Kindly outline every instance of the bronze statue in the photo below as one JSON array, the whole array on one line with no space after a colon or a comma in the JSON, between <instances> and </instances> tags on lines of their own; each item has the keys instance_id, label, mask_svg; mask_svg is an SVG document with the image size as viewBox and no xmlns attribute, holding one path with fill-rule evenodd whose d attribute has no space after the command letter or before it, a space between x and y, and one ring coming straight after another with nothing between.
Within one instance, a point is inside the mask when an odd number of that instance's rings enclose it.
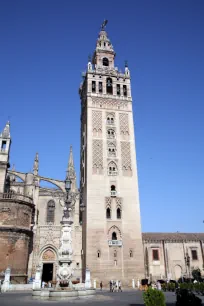
<instances>
[{"instance_id":1,"label":"bronze statue","mask_svg":"<svg viewBox=\"0 0 204 306\"><path fill-rule=\"evenodd\" d=\"M106 29L105 28L108 22L108 20L104 20L104 21L101 26L101 29L102 31Z\"/></svg>"}]
</instances>

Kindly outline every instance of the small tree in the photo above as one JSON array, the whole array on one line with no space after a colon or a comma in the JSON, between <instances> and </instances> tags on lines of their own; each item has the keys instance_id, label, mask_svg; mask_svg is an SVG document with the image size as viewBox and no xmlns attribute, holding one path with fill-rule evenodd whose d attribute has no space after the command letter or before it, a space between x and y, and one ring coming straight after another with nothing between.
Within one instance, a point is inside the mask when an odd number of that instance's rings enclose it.
<instances>
[{"instance_id":1,"label":"small tree","mask_svg":"<svg viewBox=\"0 0 204 306\"><path fill-rule=\"evenodd\" d=\"M143 297L145 305L146 306L166 306L165 299L165 297L162 291L154 289L153 290L150 286L147 291L143 293Z\"/></svg>"}]
</instances>

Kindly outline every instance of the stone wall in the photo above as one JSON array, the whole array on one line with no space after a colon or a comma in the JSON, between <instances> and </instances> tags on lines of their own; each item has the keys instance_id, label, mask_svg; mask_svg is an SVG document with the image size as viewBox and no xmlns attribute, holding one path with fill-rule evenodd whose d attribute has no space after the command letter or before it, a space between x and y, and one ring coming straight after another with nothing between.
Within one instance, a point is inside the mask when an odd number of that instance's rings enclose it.
<instances>
[{"instance_id":1,"label":"stone wall","mask_svg":"<svg viewBox=\"0 0 204 306\"><path fill-rule=\"evenodd\" d=\"M32 234L31 225L33 213L33 207L32 200L21 195L17 195L13 194L10 195L6 194L1 194L0 201L0 268L0 272L4 271L9 265L11 268L11 281L15 283L22 283L27 282L27 267L29 254L32 248Z\"/></svg>"}]
</instances>

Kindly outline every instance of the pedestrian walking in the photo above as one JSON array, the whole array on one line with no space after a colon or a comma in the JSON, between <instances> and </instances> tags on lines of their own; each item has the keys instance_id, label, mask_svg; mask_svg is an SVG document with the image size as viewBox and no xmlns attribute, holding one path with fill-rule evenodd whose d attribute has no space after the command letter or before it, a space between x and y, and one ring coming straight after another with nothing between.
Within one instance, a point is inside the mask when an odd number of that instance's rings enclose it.
<instances>
[{"instance_id":1,"label":"pedestrian walking","mask_svg":"<svg viewBox=\"0 0 204 306\"><path fill-rule=\"evenodd\" d=\"M103 285L102 280L100 283L101 292L102 291Z\"/></svg>"},{"instance_id":2,"label":"pedestrian walking","mask_svg":"<svg viewBox=\"0 0 204 306\"><path fill-rule=\"evenodd\" d=\"M110 281L109 283L110 287L110 292L112 292L113 284L111 280Z\"/></svg>"},{"instance_id":3,"label":"pedestrian walking","mask_svg":"<svg viewBox=\"0 0 204 306\"><path fill-rule=\"evenodd\" d=\"M122 285L120 280L119 279L118 286L118 293L119 291L122 292Z\"/></svg>"}]
</instances>

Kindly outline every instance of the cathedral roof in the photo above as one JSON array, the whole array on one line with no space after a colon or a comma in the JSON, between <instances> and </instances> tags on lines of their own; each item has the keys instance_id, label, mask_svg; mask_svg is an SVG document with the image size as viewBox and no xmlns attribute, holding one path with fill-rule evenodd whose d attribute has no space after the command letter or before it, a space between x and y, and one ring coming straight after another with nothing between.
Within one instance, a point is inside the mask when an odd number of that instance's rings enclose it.
<instances>
[{"instance_id":1,"label":"cathedral roof","mask_svg":"<svg viewBox=\"0 0 204 306\"><path fill-rule=\"evenodd\" d=\"M204 241L204 233L182 233L178 232L174 233L162 233L154 232L156 233L151 232L153 233L142 233L142 239L145 241L163 241L161 240L170 241Z\"/></svg>"}]
</instances>

